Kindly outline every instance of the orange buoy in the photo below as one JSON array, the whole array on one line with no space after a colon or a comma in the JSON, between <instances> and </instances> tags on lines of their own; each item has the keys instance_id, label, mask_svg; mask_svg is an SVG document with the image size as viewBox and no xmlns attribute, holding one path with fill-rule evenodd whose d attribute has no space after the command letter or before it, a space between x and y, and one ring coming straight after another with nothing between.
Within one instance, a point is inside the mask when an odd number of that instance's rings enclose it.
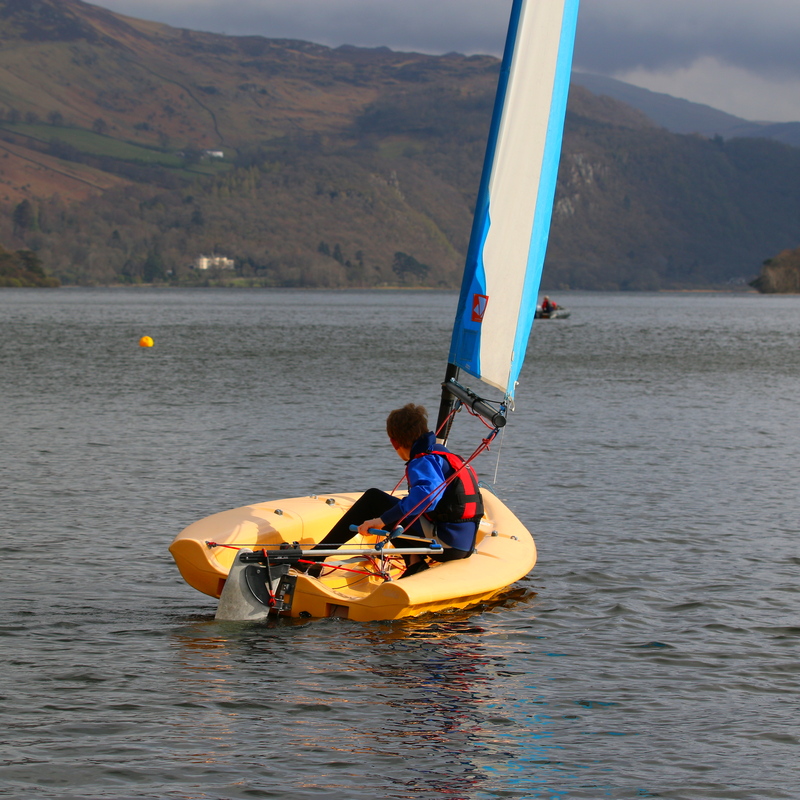
<instances>
[{"instance_id":1,"label":"orange buoy","mask_svg":"<svg viewBox=\"0 0 800 800\"><path fill-rule=\"evenodd\" d=\"M149 336L142 336L139 341L139 347L153 347L154 343L153 339Z\"/></svg>"}]
</instances>

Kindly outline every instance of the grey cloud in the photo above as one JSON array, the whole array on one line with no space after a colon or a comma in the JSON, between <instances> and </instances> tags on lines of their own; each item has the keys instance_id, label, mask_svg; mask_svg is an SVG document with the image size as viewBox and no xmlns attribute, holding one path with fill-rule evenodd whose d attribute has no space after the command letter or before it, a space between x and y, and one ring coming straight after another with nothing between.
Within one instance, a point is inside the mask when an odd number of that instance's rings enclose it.
<instances>
[{"instance_id":1,"label":"grey cloud","mask_svg":"<svg viewBox=\"0 0 800 800\"><path fill-rule=\"evenodd\" d=\"M332 46L347 44L370 47L387 46L393 49L438 53L453 51L468 53L501 53L512 0L403 0L397 3L386 0L237 0L231 3L220 0L173 0L165 3L152 0L95 0L99 5L128 15L164 22L176 26L238 35L253 34L269 37L302 39Z\"/></svg>"},{"instance_id":2,"label":"grey cloud","mask_svg":"<svg viewBox=\"0 0 800 800\"><path fill-rule=\"evenodd\" d=\"M639 67L656 70L687 66L705 56L761 74L778 77L800 74L800 2L792 0L689 0L582 0L576 48L576 65L583 69L604 73L612 73Z\"/></svg>"},{"instance_id":3,"label":"grey cloud","mask_svg":"<svg viewBox=\"0 0 800 800\"><path fill-rule=\"evenodd\" d=\"M512 0L299 0L96 0L98 4L121 12L178 26L240 35L255 34L271 37L304 39L332 46L349 44L428 52L501 53ZM586 70L609 74L641 67L656 71L689 65L705 55L774 78L800 73L800 0L585 0L581 1L575 65Z\"/></svg>"}]
</instances>

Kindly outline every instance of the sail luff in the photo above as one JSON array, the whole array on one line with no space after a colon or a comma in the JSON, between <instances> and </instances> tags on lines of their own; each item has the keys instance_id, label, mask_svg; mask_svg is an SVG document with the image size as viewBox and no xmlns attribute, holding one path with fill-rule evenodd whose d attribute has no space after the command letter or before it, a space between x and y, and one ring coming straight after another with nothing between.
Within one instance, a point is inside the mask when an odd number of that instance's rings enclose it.
<instances>
[{"instance_id":1,"label":"sail luff","mask_svg":"<svg viewBox=\"0 0 800 800\"><path fill-rule=\"evenodd\" d=\"M468 310L472 299L469 291L471 280L477 268L485 234L485 226L488 215L489 187L498 140L498 136L507 92L522 5L525 0L514 0L501 65L490 127L484 159L469 243L464 274L461 287L451 350L450 363L454 361L453 357L456 346L456 333L459 321Z\"/></svg>"},{"instance_id":2,"label":"sail luff","mask_svg":"<svg viewBox=\"0 0 800 800\"><path fill-rule=\"evenodd\" d=\"M550 224L568 90L579 0L514 0L484 168L451 345L449 362L512 396L523 361L535 309Z\"/></svg>"},{"instance_id":3,"label":"sail luff","mask_svg":"<svg viewBox=\"0 0 800 800\"><path fill-rule=\"evenodd\" d=\"M454 398L445 387L447 383L458 378L461 363L458 354L461 331L459 320L465 319L469 313L468 304L472 301L471 286L477 267L483 240L483 231L488 215L488 191L508 84L522 5L519 0L515 0L512 7L500 71L490 127L473 221L451 343L451 348L446 371L436 428L440 443L446 443L450 425L445 423L453 407Z\"/></svg>"}]
</instances>

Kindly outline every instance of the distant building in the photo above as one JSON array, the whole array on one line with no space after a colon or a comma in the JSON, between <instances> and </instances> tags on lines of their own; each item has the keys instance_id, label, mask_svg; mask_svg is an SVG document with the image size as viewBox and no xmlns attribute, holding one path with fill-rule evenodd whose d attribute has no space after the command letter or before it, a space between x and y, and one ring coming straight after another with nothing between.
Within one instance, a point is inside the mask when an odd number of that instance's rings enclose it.
<instances>
[{"instance_id":1,"label":"distant building","mask_svg":"<svg viewBox=\"0 0 800 800\"><path fill-rule=\"evenodd\" d=\"M219 150L205 150L204 155L210 158L220 158L220 159L224 158L224 152Z\"/></svg>"},{"instance_id":2,"label":"distant building","mask_svg":"<svg viewBox=\"0 0 800 800\"><path fill-rule=\"evenodd\" d=\"M211 268L222 269L234 269L235 265L234 260L223 256L200 256L195 259L193 266L196 270L207 270Z\"/></svg>"}]
</instances>

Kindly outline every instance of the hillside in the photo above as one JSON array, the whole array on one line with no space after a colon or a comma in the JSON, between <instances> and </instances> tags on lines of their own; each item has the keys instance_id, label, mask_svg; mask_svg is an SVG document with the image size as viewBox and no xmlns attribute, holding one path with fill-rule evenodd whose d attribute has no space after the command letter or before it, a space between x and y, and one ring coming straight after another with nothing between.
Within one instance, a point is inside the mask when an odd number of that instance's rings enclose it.
<instances>
[{"instance_id":1,"label":"hillside","mask_svg":"<svg viewBox=\"0 0 800 800\"><path fill-rule=\"evenodd\" d=\"M228 283L295 286L456 285L466 248L499 65L492 57L435 56L348 47L332 49L304 42L199 33L123 17L76 0L0 0L0 242L8 249L31 249L64 283L165 282L181 284ZM800 149L762 140L724 140L671 134L629 106L572 85L545 283L552 288L647 289L745 284L768 253L796 246L800 238ZM234 261L236 270L193 268L199 255L223 255Z\"/></svg>"},{"instance_id":2,"label":"hillside","mask_svg":"<svg viewBox=\"0 0 800 800\"><path fill-rule=\"evenodd\" d=\"M761 139L707 140L697 136L678 136L662 130L638 131L593 124L572 112L568 117L547 267L549 281L556 285L596 289L613 288L645 290L745 285L762 259L769 241L785 249L800 241L800 199L797 188L800 177L800 150Z\"/></svg>"}]
</instances>

